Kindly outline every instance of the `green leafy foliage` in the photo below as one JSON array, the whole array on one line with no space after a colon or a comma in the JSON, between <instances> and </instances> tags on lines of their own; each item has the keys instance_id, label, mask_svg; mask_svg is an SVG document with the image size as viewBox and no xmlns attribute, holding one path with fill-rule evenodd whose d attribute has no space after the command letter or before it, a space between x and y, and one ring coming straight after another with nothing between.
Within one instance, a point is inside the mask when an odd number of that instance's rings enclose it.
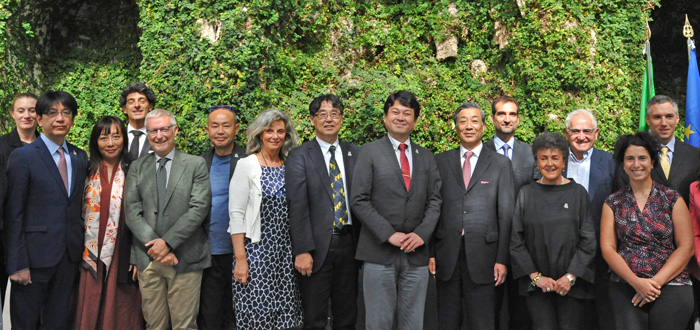
<instances>
[{"instance_id":1,"label":"green leafy foliage","mask_svg":"<svg viewBox=\"0 0 700 330\"><path fill-rule=\"evenodd\" d=\"M415 92L423 108L413 139L436 152L454 148L458 143L451 117L455 108L464 101L476 101L490 114L490 100L503 94L514 96L521 103L521 124L515 136L529 142L542 131L563 131L565 114L580 107L593 110L602 128L597 147L610 150L620 134L634 132L644 60L641 55L645 20L657 0L527 1L519 8L515 1L283 0L143 0L138 2L138 43L117 33L88 34L96 41L76 43L78 51L67 51L62 61L50 62L20 51L8 52L7 44L37 47L41 24L21 17L14 0L0 0L0 54L8 65L0 63L0 102L9 104L8 97L20 88L63 88L77 96L82 110L70 137L84 147L92 122L101 115L121 113L117 103L120 90L134 80L142 80L158 93L157 107L175 112L180 128L178 147L194 154L204 151L209 145L204 126L210 104L230 104L236 106L242 129L264 109L274 107L291 114L302 141L313 137L313 127L309 124L308 103L323 92L339 94L347 106L341 138L361 145L384 135L382 106L388 94L401 88ZM458 44L457 56L438 61L436 44L456 36ZM43 63L42 76L30 79L18 74ZM210 25L220 32L219 39L204 37L200 29ZM23 35L8 32L5 22L15 23ZM485 136L493 136L493 127L489 122ZM477 70L479 61L483 62L486 71ZM107 6L108 0L99 0L97 6ZM242 132L236 141L243 143L245 138Z\"/></svg>"}]
</instances>

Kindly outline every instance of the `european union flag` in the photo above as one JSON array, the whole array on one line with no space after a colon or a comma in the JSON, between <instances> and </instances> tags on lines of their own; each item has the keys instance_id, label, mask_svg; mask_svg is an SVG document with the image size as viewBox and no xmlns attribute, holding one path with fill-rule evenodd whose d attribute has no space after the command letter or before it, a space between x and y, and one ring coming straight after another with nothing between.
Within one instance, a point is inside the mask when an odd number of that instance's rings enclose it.
<instances>
[{"instance_id":1,"label":"european union flag","mask_svg":"<svg viewBox=\"0 0 700 330\"><path fill-rule=\"evenodd\" d=\"M691 43L691 48L688 72L687 81L686 103L685 132L686 137L685 142L690 144L696 147L700 146L700 75L698 69L698 65L695 46Z\"/></svg>"}]
</instances>

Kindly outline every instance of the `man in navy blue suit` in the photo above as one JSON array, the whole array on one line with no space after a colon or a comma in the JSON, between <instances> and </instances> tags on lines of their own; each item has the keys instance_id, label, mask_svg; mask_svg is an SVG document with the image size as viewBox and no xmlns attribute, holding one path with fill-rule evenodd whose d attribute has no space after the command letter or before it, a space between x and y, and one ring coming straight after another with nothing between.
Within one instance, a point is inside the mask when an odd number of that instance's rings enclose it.
<instances>
[{"instance_id":1,"label":"man in navy blue suit","mask_svg":"<svg viewBox=\"0 0 700 330\"><path fill-rule=\"evenodd\" d=\"M567 139L570 145L570 151L566 166L562 174L566 177L572 179L587 189L591 203L591 209L594 219L597 242L600 238L600 219L604 201L613 191L613 187L615 171L615 165L611 154L593 147L597 139L599 131L596 119L590 111L582 109L569 112L565 120ZM595 310L590 306L589 314L595 316L585 319L591 324L586 324L584 328L589 329L615 329L615 320L612 314L612 308L608 296L608 266L601 254L598 243L595 261L596 271L594 300Z\"/></svg>"},{"instance_id":2,"label":"man in navy blue suit","mask_svg":"<svg viewBox=\"0 0 700 330\"><path fill-rule=\"evenodd\" d=\"M83 247L83 227L81 217L81 205L87 165L87 157L84 151L66 142L65 138L71 128L78 109L77 101L69 93L62 91L49 91L40 96L35 108L38 123L44 131L33 143L16 150L10 155L7 171L8 181L8 194L5 207L4 240L6 247L6 264L12 283L10 299L12 329L67 329L68 325L70 300L72 289Z\"/></svg>"}]
</instances>

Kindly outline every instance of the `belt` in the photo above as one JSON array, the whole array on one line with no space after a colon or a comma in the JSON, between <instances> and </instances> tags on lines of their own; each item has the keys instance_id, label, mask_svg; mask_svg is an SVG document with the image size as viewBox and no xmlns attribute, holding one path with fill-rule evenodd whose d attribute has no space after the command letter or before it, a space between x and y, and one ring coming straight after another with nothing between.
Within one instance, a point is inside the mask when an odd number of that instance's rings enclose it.
<instances>
[{"instance_id":1,"label":"belt","mask_svg":"<svg viewBox=\"0 0 700 330\"><path fill-rule=\"evenodd\" d=\"M346 225L339 229L335 227L332 230L332 234L335 235L341 235L351 233L352 231L351 225Z\"/></svg>"}]
</instances>

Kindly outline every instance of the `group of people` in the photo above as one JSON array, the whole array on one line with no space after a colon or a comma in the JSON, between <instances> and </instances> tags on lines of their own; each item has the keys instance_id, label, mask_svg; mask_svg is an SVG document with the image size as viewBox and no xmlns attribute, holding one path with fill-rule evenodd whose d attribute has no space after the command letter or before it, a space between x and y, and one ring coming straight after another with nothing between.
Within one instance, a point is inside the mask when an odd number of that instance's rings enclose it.
<instances>
[{"instance_id":1,"label":"group of people","mask_svg":"<svg viewBox=\"0 0 700 330\"><path fill-rule=\"evenodd\" d=\"M391 93L384 104L385 136L361 147L339 140L345 110L341 99L329 93L311 101L308 112L316 137L300 145L290 116L281 111L268 108L247 126L245 148L234 143L239 126L236 110L230 105L210 106L205 128L213 148L198 157L176 149L177 119L170 111L155 108L156 94L143 83L132 83L122 91L119 103L128 120L110 116L101 117L90 132L89 155L65 140L79 107L71 94L53 90L38 97L24 92L14 99L11 112L17 127L0 139L0 191L3 195L3 232L4 260L11 283L10 308L12 327L19 329L232 329L325 329L330 320L333 329L355 329L358 291L363 289L366 329L422 329L429 275L436 278L439 329L497 329L501 307L507 298L510 329L686 329L692 322L700 269L693 255L700 244L700 152L672 136L679 121L676 101L661 95L650 100L645 114L651 132L621 136L613 154L594 148L599 132L594 114L584 108L567 114L565 134L543 132L530 145L514 138L521 116L517 100L503 95L492 102L490 118L497 134L483 143L487 114L476 102L462 103L452 116L460 147L435 155L410 139L422 109L415 95L407 90Z\"/></svg>"}]
</instances>

